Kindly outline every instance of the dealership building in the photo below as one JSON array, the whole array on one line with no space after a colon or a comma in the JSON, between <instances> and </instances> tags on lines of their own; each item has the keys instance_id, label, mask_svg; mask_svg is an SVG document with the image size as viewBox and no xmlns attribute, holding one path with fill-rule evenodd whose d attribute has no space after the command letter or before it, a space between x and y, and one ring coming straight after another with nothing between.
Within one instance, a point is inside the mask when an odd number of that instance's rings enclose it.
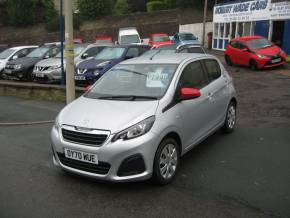
<instances>
[{"instance_id":1,"label":"dealership building","mask_svg":"<svg viewBox=\"0 0 290 218\"><path fill-rule=\"evenodd\" d=\"M232 1L225 3L215 5L213 13L213 49L220 50L224 50L231 39L237 37L253 35L262 35L281 47L287 54L290 54L290 1L260 0L245 1L241 0L239 1Z\"/></svg>"}]
</instances>

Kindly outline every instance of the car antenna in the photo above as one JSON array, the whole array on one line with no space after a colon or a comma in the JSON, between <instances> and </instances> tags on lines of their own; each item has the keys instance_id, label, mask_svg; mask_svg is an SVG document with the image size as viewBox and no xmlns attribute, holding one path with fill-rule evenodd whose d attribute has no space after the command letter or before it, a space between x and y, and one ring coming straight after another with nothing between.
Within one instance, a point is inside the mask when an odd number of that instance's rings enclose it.
<instances>
[{"instance_id":1,"label":"car antenna","mask_svg":"<svg viewBox=\"0 0 290 218\"><path fill-rule=\"evenodd\" d=\"M150 60L153 60L154 57L161 52L160 48L157 52L150 57Z\"/></svg>"}]
</instances>

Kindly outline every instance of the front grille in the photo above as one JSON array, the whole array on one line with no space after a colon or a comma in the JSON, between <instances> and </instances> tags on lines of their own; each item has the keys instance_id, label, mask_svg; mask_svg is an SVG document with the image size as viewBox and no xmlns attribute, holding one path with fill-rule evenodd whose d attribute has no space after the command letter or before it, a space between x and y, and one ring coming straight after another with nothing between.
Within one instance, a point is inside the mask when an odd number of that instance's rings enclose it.
<instances>
[{"instance_id":1,"label":"front grille","mask_svg":"<svg viewBox=\"0 0 290 218\"><path fill-rule=\"evenodd\" d=\"M44 71L49 69L51 67L49 67L35 66L35 70L39 71L40 72Z\"/></svg>"},{"instance_id":2,"label":"front grille","mask_svg":"<svg viewBox=\"0 0 290 218\"><path fill-rule=\"evenodd\" d=\"M64 139L65 140L71 142L79 143L87 145L95 146L96 145L102 145L105 141L107 139L108 135L104 134L92 134L80 132L68 130L66 129L62 129L62 135Z\"/></svg>"},{"instance_id":3,"label":"front grille","mask_svg":"<svg viewBox=\"0 0 290 218\"><path fill-rule=\"evenodd\" d=\"M69 167L83 171L84 171L97 174L105 175L109 172L110 168L110 164L108 163L99 161L97 165L80 161L67 158L65 156L63 153L57 153L59 159L62 164Z\"/></svg>"}]
</instances>

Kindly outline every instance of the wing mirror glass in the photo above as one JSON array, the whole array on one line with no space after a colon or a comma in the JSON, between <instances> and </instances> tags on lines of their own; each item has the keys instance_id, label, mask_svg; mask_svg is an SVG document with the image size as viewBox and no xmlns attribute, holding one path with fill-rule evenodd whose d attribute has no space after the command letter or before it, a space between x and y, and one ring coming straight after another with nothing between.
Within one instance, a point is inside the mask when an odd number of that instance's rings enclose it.
<instances>
[{"instance_id":1,"label":"wing mirror glass","mask_svg":"<svg viewBox=\"0 0 290 218\"><path fill-rule=\"evenodd\" d=\"M18 55L14 55L12 58L12 60L18 59Z\"/></svg>"},{"instance_id":2,"label":"wing mirror glass","mask_svg":"<svg viewBox=\"0 0 290 218\"><path fill-rule=\"evenodd\" d=\"M87 59L88 58L88 54L87 53L83 53L85 54L82 54L81 58L83 59Z\"/></svg>"}]
</instances>

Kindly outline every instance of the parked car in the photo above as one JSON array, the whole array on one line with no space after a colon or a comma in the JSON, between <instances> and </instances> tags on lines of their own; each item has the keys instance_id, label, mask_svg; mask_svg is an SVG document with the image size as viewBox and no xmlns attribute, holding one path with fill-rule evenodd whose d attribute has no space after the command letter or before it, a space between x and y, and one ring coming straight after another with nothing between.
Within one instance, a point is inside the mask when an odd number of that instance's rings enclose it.
<instances>
[{"instance_id":1,"label":"parked car","mask_svg":"<svg viewBox=\"0 0 290 218\"><path fill-rule=\"evenodd\" d=\"M242 37L231 40L224 53L226 62L229 65L235 64L247 66L254 70L273 67L280 66L285 64L286 57L286 53L282 49L265 38L261 36L245 36L247 37Z\"/></svg>"},{"instance_id":2,"label":"parked car","mask_svg":"<svg viewBox=\"0 0 290 218\"><path fill-rule=\"evenodd\" d=\"M113 40L112 37L96 37L95 42L96 43L100 43L100 44L104 43L108 43L113 44Z\"/></svg>"},{"instance_id":3,"label":"parked car","mask_svg":"<svg viewBox=\"0 0 290 218\"><path fill-rule=\"evenodd\" d=\"M7 63L5 68L4 73L8 78L20 79L21 80L25 79L31 81L32 79L32 74L35 64L39 61L43 59L47 59L53 57L59 52L60 48L60 47L53 44L49 45L47 45L39 47L34 50L27 55L26 57L20 58L16 60L12 60Z\"/></svg>"},{"instance_id":4,"label":"parked car","mask_svg":"<svg viewBox=\"0 0 290 218\"><path fill-rule=\"evenodd\" d=\"M193 33L187 32L179 32L181 33L176 33L173 37L174 42L177 44L193 44L200 45L200 43L198 39L198 37L196 37Z\"/></svg>"},{"instance_id":5,"label":"parked car","mask_svg":"<svg viewBox=\"0 0 290 218\"><path fill-rule=\"evenodd\" d=\"M36 48L38 47L36 46L17 46L19 47L15 47L9 48L5 50L0 53L0 79L2 76L2 74L6 65L9 61L18 59L19 58L25 57L25 56Z\"/></svg>"},{"instance_id":6,"label":"parked car","mask_svg":"<svg viewBox=\"0 0 290 218\"><path fill-rule=\"evenodd\" d=\"M61 72L61 52L59 52L55 57L39 61L35 66L33 72L34 77L33 78L37 81L60 81L62 77ZM74 63L77 64L96 55L103 49L108 46L105 45L89 44L75 44L74 49ZM64 71L65 69L65 63L66 63L64 58Z\"/></svg>"},{"instance_id":7,"label":"parked car","mask_svg":"<svg viewBox=\"0 0 290 218\"><path fill-rule=\"evenodd\" d=\"M164 45L172 44L173 43L172 41L167 34L163 33L156 33L151 35L149 41L149 45L153 47L158 47Z\"/></svg>"},{"instance_id":8,"label":"parked car","mask_svg":"<svg viewBox=\"0 0 290 218\"><path fill-rule=\"evenodd\" d=\"M146 51L150 49L150 46L144 45L122 45L118 46L111 46L104 49L98 54L96 55L94 59L89 60L81 62L76 68L75 77L76 83L81 84L85 83L91 84L93 83L110 69L117 64L127 59L137 57L141 55Z\"/></svg>"},{"instance_id":9,"label":"parked car","mask_svg":"<svg viewBox=\"0 0 290 218\"><path fill-rule=\"evenodd\" d=\"M182 45L174 44L171 44L167 45L163 45L156 48L157 47L152 47L151 50L148 51L143 54L144 56L147 55L163 54L168 55L174 53L199 53L204 54L206 53L204 49L204 48L199 45L186 44Z\"/></svg>"},{"instance_id":10,"label":"parked car","mask_svg":"<svg viewBox=\"0 0 290 218\"><path fill-rule=\"evenodd\" d=\"M152 59L144 56L125 61L110 70L85 94L64 108L57 117L51 132L51 142L53 153L53 163L65 170L73 173L103 180L116 181L134 181L148 179L152 176L159 184L167 184L173 180L180 165L180 157L186 153L206 138L222 127L225 132L230 132L234 129L236 121L236 108L237 104L236 95L232 80L218 59L214 56L202 54L175 54L168 56L156 56Z\"/></svg>"},{"instance_id":11,"label":"parked car","mask_svg":"<svg viewBox=\"0 0 290 218\"><path fill-rule=\"evenodd\" d=\"M117 44L121 45L136 44L142 44L143 40L142 41L137 30L135 27L128 27L126 28L120 28L119 31L118 36L118 40Z\"/></svg>"},{"instance_id":12,"label":"parked car","mask_svg":"<svg viewBox=\"0 0 290 218\"><path fill-rule=\"evenodd\" d=\"M80 37L78 38L74 38L73 41L74 44L80 44L84 43L84 39Z\"/></svg>"}]
</instances>

